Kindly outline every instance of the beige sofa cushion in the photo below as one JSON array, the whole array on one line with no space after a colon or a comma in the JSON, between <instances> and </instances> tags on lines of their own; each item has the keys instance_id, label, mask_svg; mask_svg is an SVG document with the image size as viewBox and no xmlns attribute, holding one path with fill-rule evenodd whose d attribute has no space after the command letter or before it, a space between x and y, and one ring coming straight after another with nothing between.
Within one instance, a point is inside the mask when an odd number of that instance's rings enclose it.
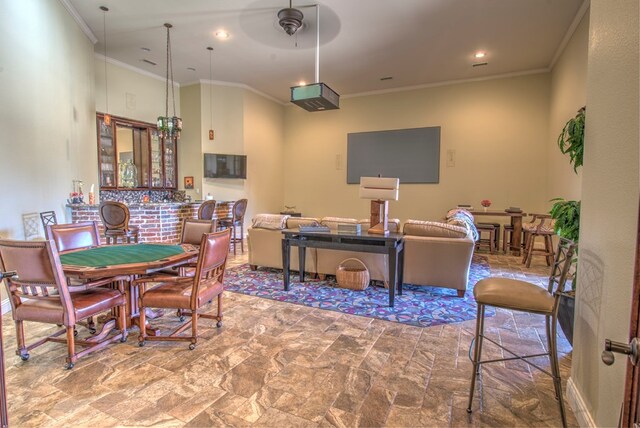
<instances>
[{"instance_id":1,"label":"beige sofa cushion","mask_svg":"<svg viewBox=\"0 0 640 428\"><path fill-rule=\"evenodd\" d=\"M359 220L352 218L329 217L323 217L320 223L326 226L333 230L337 230L338 224L357 224Z\"/></svg>"},{"instance_id":2,"label":"beige sofa cushion","mask_svg":"<svg viewBox=\"0 0 640 428\"><path fill-rule=\"evenodd\" d=\"M429 221L407 220L404 225L403 233L406 235L433 237L458 238L464 238L468 236L468 231L466 227L458 226L445 223Z\"/></svg>"},{"instance_id":3,"label":"beige sofa cushion","mask_svg":"<svg viewBox=\"0 0 640 428\"><path fill-rule=\"evenodd\" d=\"M257 214L253 219L252 223L252 227L257 228L276 230L281 230L286 228L286 222L290 215L266 214Z\"/></svg>"},{"instance_id":4,"label":"beige sofa cushion","mask_svg":"<svg viewBox=\"0 0 640 428\"><path fill-rule=\"evenodd\" d=\"M286 228L289 229L296 229L301 225L306 225L310 224L319 225L320 221L316 218L304 217L289 217L287 220L286 224Z\"/></svg>"}]
</instances>

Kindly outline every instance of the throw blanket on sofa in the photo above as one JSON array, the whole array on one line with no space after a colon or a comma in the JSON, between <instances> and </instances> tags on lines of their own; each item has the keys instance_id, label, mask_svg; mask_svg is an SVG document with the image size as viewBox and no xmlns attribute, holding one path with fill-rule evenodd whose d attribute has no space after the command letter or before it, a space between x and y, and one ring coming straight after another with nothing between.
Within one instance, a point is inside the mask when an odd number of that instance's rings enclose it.
<instances>
[{"instance_id":1,"label":"throw blanket on sofa","mask_svg":"<svg viewBox=\"0 0 640 428\"><path fill-rule=\"evenodd\" d=\"M462 226L467 228L470 232L474 241L478 241L479 237L479 234L476 227L474 223L474 218L472 214L468 211L460 208L456 208L448 211L446 218L448 223L450 224Z\"/></svg>"}]
</instances>

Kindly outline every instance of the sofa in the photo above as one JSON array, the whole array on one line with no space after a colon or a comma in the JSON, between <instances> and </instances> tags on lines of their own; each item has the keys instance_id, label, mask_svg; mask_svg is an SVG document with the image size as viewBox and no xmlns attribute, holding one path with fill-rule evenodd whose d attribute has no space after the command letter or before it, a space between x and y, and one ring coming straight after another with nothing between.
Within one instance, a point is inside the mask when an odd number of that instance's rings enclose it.
<instances>
[{"instance_id":1,"label":"sofa","mask_svg":"<svg viewBox=\"0 0 640 428\"><path fill-rule=\"evenodd\" d=\"M427 285L455 289L459 296L463 296L466 288L475 242L469 231L463 225L413 220L407 220L401 229L400 220L392 219L389 223L389 229L393 232L402 231L405 237L404 272L404 283L418 285ZM361 223L362 233L366 233L370 221L338 217L306 218L261 214L253 218L253 224L248 230L249 262L251 268L264 267L282 269L282 229L295 229L301 224L315 223L325 225L334 231L340 223ZM335 275L336 270L343 260L353 257L360 259L368 268L371 279L388 283L388 255L323 249L306 248L305 271L318 274L321 278L326 275ZM297 270L299 262L297 248L291 248L291 269Z\"/></svg>"}]
</instances>

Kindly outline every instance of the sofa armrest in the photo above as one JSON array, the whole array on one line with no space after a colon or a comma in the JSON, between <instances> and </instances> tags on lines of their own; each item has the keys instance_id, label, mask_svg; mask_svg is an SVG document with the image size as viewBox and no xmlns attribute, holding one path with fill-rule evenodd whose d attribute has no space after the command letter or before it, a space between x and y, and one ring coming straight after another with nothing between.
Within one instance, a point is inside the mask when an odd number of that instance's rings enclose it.
<instances>
[{"instance_id":1,"label":"sofa armrest","mask_svg":"<svg viewBox=\"0 0 640 428\"><path fill-rule=\"evenodd\" d=\"M469 271L475 246L474 240L467 238L457 238L429 237L406 235L405 240L404 275L404 282L411 284L437 286L462 290L466 290L467 286Z\"/></svg>"}]
</instances>

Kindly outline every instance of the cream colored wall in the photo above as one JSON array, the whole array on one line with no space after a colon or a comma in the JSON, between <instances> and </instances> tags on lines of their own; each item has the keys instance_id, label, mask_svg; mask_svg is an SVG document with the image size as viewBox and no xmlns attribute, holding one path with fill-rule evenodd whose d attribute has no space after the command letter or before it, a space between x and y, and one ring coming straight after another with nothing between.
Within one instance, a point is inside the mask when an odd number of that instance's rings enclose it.
<instances>
[{"instance_id":1,"label":"cream colored wall","mask_svg":"<svg viewBox=\"0 0 640 428\"><path fill-rule=\"evenodd\" d=\"M582 194L581 233L579 257L579 277L577 294L572 377L575 384L597 426L616 426L623 395L626 359L619 355L614 366L604 366L600 356L605 338L626 342L628 337L638 221L639 183L639 90L639 11L638 0L619 0L613 8L608 0L591 0L587 84L587 116Z\"/></svg>"},{"instance_id":2,"label":"cream colored wall","mask_svg":"<svg viewBox=\"0 0 640 428\"><path fill-rule=\"evenodd\" d=\"M564 50L551 71L550 100L550 128L548 159L548 183L547 198L551 199L559 197L569 200L579 200L581 195L581 168L576 175L569 163L569 156L561 153L557 144L557 139L566 122L576 114L577 110L586 104L587 55L588 51L589 17L588 10L582 19Z\"/></svg>"},{"instance_id":3,"label":"cream colored wall","mask_svg":"<svg viewBox=\"0 0 640 428\"><path fill-rule=\"evenodd\" d=\"M246 217L246 224L250 224L249 220L257 213L277 213L284 209L283 202L284 174L285 167L284 158L284 107L253 92L244 90L244 144L247 161L246 195L248 202Z\"/></svg>"},{"instance_id":4,"label":"cream colored wall","mask_svg":"<svg viewBox=\"0 0 640 428\"><path fill-rule=\"evenodd\" d=\"M86 194L90 183L97 182L97 162L95 120L93 46L59 1L24 1L0 0L0 107L0 146L2 195L11 195L0 207L0 236L23 239L22 214L54 209L60 222L64 222L66 215L65 202L73 188L72 179L84 180Z\"/></svg>"},{"instance_id":5,"label":"cream colored wall","mask_svg":"<svg viewBox=\"0 0 640 428\"><path fill-rule=\"evenodd\" d=\"M181 108L183 123L183 130L181 134L181 138L178 143L178 186L181 190L184 185L184 176L194 176L194 189L190 190L186 190L186 194L191 196L193 200L202 199L202 171L201 128L202 124L201 113L201 93L199 85L191 85L181 87Z\"/></svg>"},{"instance_id":6,"label":"cream colored wall","mask_svg":"<svg viewBox=\"0 0 640 428\"><path fill-rule=\"evenodd\" d=\"M347 133L433 126L441 127L440 184L401 184L399 201L390 203L390 216L402 219L438 219L458 203L470 203L477 207L482 199L492 199L494 208L501 209L516 205L527 211L545 211L547 207L546 185L547 175L546 165L548 145L549 73L522 76L434 87L409 91L341 99L341 110L310 113L296 106L287 107L285 114L285 181L284 204L296 206L304 215L319 216L332 215L364 218L369 216L369 201L358 199L358 185L346 185ZM455 167L447 167L446 152L455 149Z\"/></svg>"},{"instance_id":7,"label":"cream colored wall","mask_svg":"<svg viewBox=\"0 0 640 428\"><path fill-rule=\"evenodd\" d=\"M157 117L165 114L165 83L164 79L146 74L115 64L107 62L108 112L109 114L151 123L156 123ZM95 107L97 111L106 112L106 100L104 70L104 57L98 54L94 57L95 79ZM180 89L177 84L174 89L176 102L176 114L180 117ZM173 115L173 105L171 95L171 88L169 88L169 116Z\"/></svg>"},{"instance_id":8,"label":"cream colored wall","mask_svg":"<svg viewBox=\"0 0 640 428\"><path fill-rule=\"evenodd\" d=\"M198 168L203 173L203 153L241 154L245 154L243 111L243 88L230 86L210 85L207 83L200 85L201 97L201 155ZM245 197L247 193L247 180L237 179L227 179L203 178L202 182L203 196L210 194L217 200L236 200ZM208 139L208 132L212 124L215 135L213 142Z\"/></svg>"}]
</instances>

